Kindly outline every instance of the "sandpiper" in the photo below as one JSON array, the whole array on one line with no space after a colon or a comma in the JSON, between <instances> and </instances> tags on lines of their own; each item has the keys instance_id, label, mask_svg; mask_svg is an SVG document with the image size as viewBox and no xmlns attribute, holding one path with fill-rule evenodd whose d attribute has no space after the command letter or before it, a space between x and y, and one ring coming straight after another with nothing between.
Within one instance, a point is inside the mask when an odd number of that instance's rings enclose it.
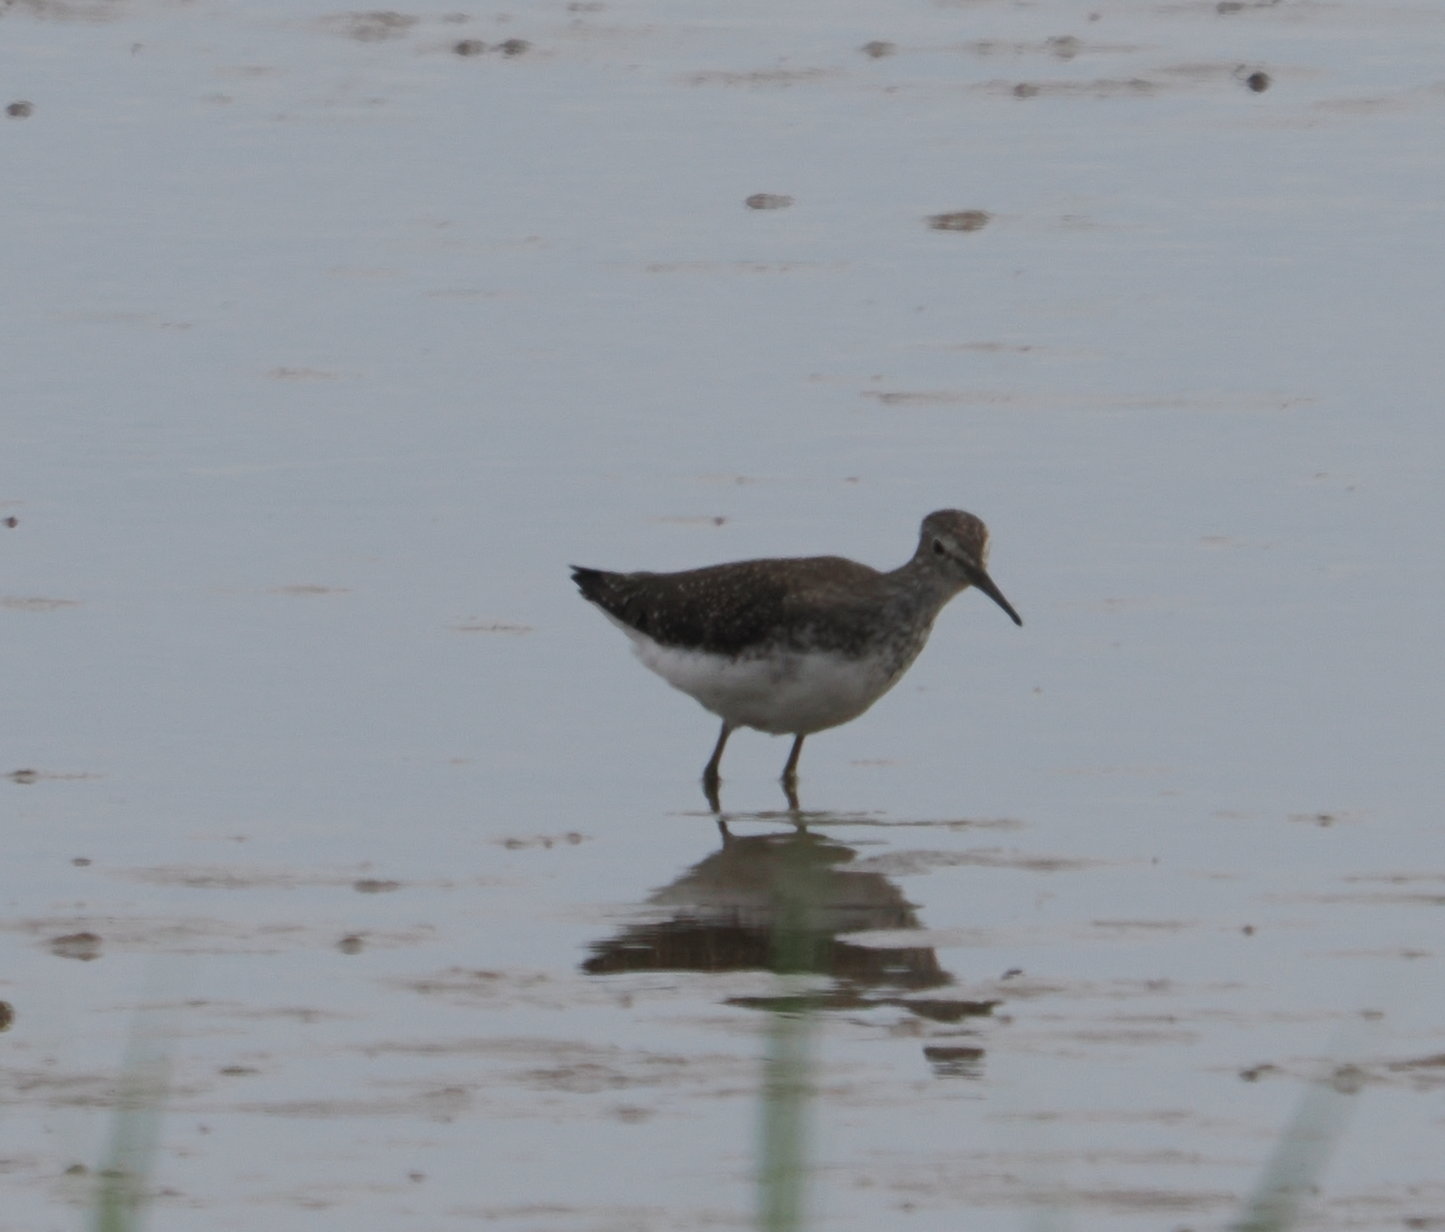
<instances>
[{"instance_id":1,"label":"sandpiper","mask_svg":"<svg viewBox=\"0 0 1445 1232\"><path fill-rule=\"evenodd\" d=\"M909 562L887 573L841 557L758 559L671 573L620 573L572 566L578 589L630 637L643 664L722 719L721 732L703 775L704 788L716 808L720 761L730 733L739 726L795 737L781 779L793 799L798 761L805 736L856 719L896 683L923 648L937 614L952 597L972 585L987 594L1020 626L1021 619L986 571L989 537L985 524L971 513L942 509L923 519L917 548Z\"/></svg>"}]
</instances>

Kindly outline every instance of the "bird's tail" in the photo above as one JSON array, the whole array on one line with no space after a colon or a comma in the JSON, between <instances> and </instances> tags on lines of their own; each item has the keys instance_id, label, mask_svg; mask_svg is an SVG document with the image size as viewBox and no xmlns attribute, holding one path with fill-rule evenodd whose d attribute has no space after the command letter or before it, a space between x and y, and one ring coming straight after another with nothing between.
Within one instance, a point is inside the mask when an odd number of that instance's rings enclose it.
<instances>
[{"instance_id":1,"label":"bird's tail","mask_svg":"<svg viewBox=\"0 0 1445 1232\"><path fill-rule=\"evenodd\" d=\"M590 601L595 602L599 601L605 588L606 579L610 576L606 571L573 565L569 566L572 571L572 580L576 583L581 594Z\"/></svg>"}]
</instances>

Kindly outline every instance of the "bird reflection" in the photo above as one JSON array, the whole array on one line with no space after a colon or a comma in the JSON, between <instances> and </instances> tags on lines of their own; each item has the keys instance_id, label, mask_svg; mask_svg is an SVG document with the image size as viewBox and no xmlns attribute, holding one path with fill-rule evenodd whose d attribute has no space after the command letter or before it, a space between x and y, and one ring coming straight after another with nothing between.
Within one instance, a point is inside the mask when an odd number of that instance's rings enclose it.
<instances>
[{"instance_id":1,"label":"bird reflection","mask_svg":"<svg viewBox=\"0 0 1445 1232\"><path fill-rule=\"evenodd\" d=\"M808 998L811 1008L843 1011L893 1005L926 1020L949 1024L991 1012L997 1002L922 995L954 983L931 946L866 946L846 941L847 933L920 930L916 909L887 877L876 872L848 868L857 850L803 827L800 815L794 814L796 830L755 836L734 836L721 819L722 847L648 898L651 920L630 925L615 936L594 943L582 969L594 976L643 971L690 971L710 973L750 970L827 975L835 982ZM783 1009L797 998L738 997L728 1003L758 1009Z\"/></svg>"}]
</instances>

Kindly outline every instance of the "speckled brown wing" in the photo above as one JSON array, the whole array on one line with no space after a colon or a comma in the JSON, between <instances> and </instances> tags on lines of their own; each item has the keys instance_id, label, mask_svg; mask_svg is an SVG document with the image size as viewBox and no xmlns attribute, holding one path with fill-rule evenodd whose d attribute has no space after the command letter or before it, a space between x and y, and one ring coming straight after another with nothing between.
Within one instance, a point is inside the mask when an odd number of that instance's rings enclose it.
<instances>
[{"instance_id":1,"label":"speckled brown wing","mask_svg":"<svg viewBox=\"0 0 1445 1232\"><path fill-rule=\"evenodd\" d=\"M863 636L870 615L876 620L880 574L867 567L839 557L739 562L674 573L617 573L573 566L573 578L584 596L622 623L661 644L734 656L756 647L780 643L805 649L853 650Z\"/></svg>"}]
</instances>

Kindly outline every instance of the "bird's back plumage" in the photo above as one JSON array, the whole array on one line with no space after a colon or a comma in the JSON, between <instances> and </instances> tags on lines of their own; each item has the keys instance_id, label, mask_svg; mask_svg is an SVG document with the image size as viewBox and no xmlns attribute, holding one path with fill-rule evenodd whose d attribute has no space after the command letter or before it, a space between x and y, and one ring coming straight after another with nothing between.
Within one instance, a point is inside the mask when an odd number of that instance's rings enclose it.
<instances>
[{"instance_id":1,"label":"bird's back plumage","mask_svg":"<svg viewBox=\"0 0 1445 1232\"><path fill-rule=\"evenodd\" d=\"M679 647L716 655L737 656L762 646L779 645L796 649L858 654L866 648L885 589L881 572L838 556L744 561L673 573L620 573L573 566L573 578L584 596L624 626L664 646Z\"/></svg>"}]
</instances>

